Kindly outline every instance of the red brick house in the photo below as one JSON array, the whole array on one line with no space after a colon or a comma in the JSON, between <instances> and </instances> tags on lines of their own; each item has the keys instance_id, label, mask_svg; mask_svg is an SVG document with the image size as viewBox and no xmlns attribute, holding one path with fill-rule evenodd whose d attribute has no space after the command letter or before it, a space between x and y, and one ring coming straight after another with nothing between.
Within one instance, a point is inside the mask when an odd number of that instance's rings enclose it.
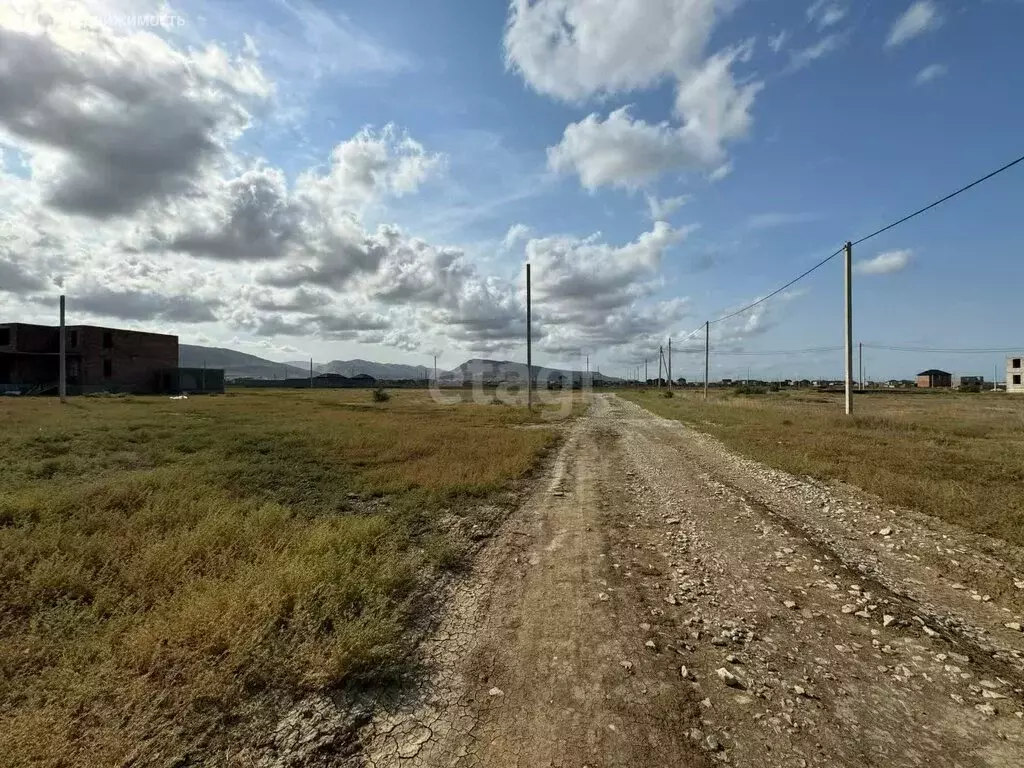
<instances>
[{"instance_id":1,"label":"red brick house","mask_svg":"<svg viewBox=\"0 0 1024 768\"><path fill-rule=\"evenodd\" d=\"M178 368L178 336L91 326L77 325L66 327L66 374L69 394L102 391L139 393L153 393L162 391L167 370ZM57 386L59 375L59 327L12 323L0 325L0 390L46 391Z\"/></svg>"},{"instance_id":2,"label":"red brick house","mask_svg":"<svg viewBox=\"0 0 1024 768\"><path fill-rule=\"evenodd\" d=\"M947 372L936 369L930 369L917 374L916 384L918 388L948 388L952 387L952 374Z\"/></svg>"}]
</instances>

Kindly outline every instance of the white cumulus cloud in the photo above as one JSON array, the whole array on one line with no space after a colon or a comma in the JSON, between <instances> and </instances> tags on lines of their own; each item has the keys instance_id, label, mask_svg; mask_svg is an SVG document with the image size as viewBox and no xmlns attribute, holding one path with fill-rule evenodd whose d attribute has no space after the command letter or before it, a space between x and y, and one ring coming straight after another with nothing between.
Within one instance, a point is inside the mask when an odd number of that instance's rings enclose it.
<instances>
[{"instance_id":1,"label":"white cumulus cloud","mask_svg":"<svg viewBox=\"0 0 1024 768\"><path fill-rule=\"evenodd\" d=\"M912 257L912 251L907 249L884 252L871 259L863 260L857 263L854 268L855 272L862 275L879 275L895 273L904 269L910 264Z\"/></svg>"},{"instance_id":2,"label":"white cumulus cloud","mask_svg":"<svg viewBox=\"0 0 1024 768\"><path fill-rule=\"evenodd\" d=\"M664 171L716 168L727 160L725 145L748 134L752 123L751 109L762 82L738 80L732 70L737 63L749 61L753 45L749 41L711 54L707 49L715 24L735 6L732 0L512 0L504 42L507 65L537 92L572 103L654 87L665 80L674 83L676 94L672 123L634 120L624 107L603 118L597 113L566 127L561 143L549 152L552 169L577 172L584 187L615 186L635 189Z\"/></svg>"},{"instance_id":3,"label":"white cumulus cloud","mask_svg":"<svg viewBox=\"0 0 1024 768\"><path fill-rule=\"evenodd\" d=\"M548 165L555 172L576 172L583 186L592 190L602 186L640 187L668 170L688 170L707 166L715 158L700 155L705 148L689 140L682 131L666 122L651 124L631 116L627 106L614 111L603 121L596 112L566 127L561 142L548 150Z\"/></svg>"}]
</instances>

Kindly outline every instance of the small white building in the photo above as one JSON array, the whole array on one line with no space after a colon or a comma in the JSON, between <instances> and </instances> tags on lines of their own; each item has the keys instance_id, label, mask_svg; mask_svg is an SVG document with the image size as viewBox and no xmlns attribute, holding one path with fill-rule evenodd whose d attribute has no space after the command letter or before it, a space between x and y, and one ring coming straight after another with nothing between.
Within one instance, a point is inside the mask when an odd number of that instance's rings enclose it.
<instances>
[{"instance_id":1,"label":"small white building","mask_svg":"<svg viewBox=\"0 0 1024 768\"><path fill-rule=\"evenodd\" d=\"M1013 392L1024 393L1024 383L1022 383L1022 376L1024 376L1024 366L1021 365L1024 363L1024 355L1015 356L1007 358L1006 379L1006 392Z\"/></svg>"}]
</instances>

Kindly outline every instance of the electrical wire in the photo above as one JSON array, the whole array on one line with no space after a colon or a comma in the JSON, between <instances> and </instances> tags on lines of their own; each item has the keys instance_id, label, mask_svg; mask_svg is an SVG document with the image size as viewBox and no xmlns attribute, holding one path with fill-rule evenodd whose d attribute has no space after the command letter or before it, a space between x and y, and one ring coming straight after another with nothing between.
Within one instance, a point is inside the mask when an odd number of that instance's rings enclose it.
<instances>
[{"instance_id":1,"label":"electrical wire","mask_svg":"<svg viewBox=\"0 0 1024 768\"><path fill-rule=\"evenodd\" d=\"M827 353L843 351L844 347L840 346L831 346L829 347L821 347L800 349L765 351L741 350L729 351L715 350L716 356L780 356L800 354ZM683 354L692 354L705 352L703 346L697 349L689 349L679 350Z\"/></svg>"},{"instance_id":2,"label":"electrical wire","mask_svg":"<svg viewBox=\"0 0 1024 768\"><path fill-rule=\"evenodd\" d=\"M823 266L837 256L843 252L844 248L839 249L800 275L771 293L744 307L714 320L710 321L712 325L732 318L745 312L774 297Z\"/></svg>"},{"instance_id":3,"label":"electrical wire","mask_svg":"<svg viewBox=\"0 0 1024 768\"><path fill-rule=\"evenodd\" d=\"M932 203L882 228L853 242L852 245L858 245L923 213L949 200L1024 161L1024 154L998 169L970 183Z\"/></svg>"},{"instance_id":4,"label":"electrical wire","mask_svg":"<svg viewBox=\"0 0 1024 768\"><path fill-rule=\"evenodd\" d=\"M728 355L737 356L780 356L802 354L819 354L844 351L844 347L840 346L834 346L830 347L825 347L801 349L789 350L763 351L715 351L716 356L724 356Z\"/></svg>"},{"instance_id":5,"label":"electrical wire","mask_svg":"<svg viewBox=\"0 0 1024 768\"><path fill-rule=\"evenodd\" d=\"M851 242L851 245L858 245L887 231L949 200L1017 165L1024 161L1024 154L1014 160L931 203L863 237ZM737 310L710 321L711 325L730 319L748 311L782 292L826 264L844 251L845 246L836 251L781 287L761 298Z\"/></svg>"},{"instance_id":6,"label":"electrical wire","mask_svg":"<svg viewBox=\"0 0 1024 768\"><path fill-rule=\"evenodd\" d=\"M932 348L908 346L888 345L872 344L864 343L863 347L867 349L906 352L912 352L942 354L992 354L1018 351L1024 349L1024 345L1016 347L992 348Z\"/></svg>"}]
</instances>

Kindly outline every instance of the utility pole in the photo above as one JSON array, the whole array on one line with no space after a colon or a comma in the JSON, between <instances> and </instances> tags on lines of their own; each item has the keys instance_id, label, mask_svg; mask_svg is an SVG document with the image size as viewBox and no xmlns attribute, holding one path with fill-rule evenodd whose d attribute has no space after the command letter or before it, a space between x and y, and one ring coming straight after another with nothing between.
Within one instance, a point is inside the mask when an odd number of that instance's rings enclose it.
<instances>
[{"instance_id":1,"label":"utility pole","mask_svg":"<svg viewBox=\"0 0 1024 768\"><path fill-rule=\"evenodd\" d=\"M668 360L667 364L668 382L668 387L671 391L673 387L672 364L672 341L669 337L668 344Z\"/></svg>"},{"instance_id":2,"label":"utility pole","mask_svg":"<svg viewBox=\"0 0 1024 768\"><path fill-rule=\"evenodd\" d=\"M707 400L708 395L709 377L709 321L706 321L705 326L705 358L704 381L704 400Z\"/></svg>"},{"instance_id":3,"label":"utility pole","mask_svg":"<svg viewBox=\"0 0 1024 768\"><path fill-rule=\"evenodd\" d=\"M853 407L852 356L853 352L852 339L852 243L848 241L845 246L845 257L844 262L845 282L845 411L847 415L852 415Z\"/></svg>"},{"instance_id":4,"label":"utility pole","mask_svg":"<svg viewBox=\"0 0 1024 768\"><path fill-rule=\"evenodd\" d=\"M658 384L658 389L660 390L662 386L663 382L663 347L659 346L659 361Z\"/></svg>"},{"instance_id":5,"label":"utility pole","mask_svg":"<svg viewBox=\"0 0 1024 768\"><path fill-rule=\"evenodd\" d=\"M60 295L59 304L60 325L59 338L59 374L58 389L61 404L66 402L66 335L65 310L65 295Z\"/></svg>"},{"instance_id":6,"label":"utility pole","mask_svg":"<svg viewBox=\"0 0 1024 768\"><path fill-rule=\"evenodd\" d=\"M309 373L310 388L313 388L314 371L314 367L313 358L311 358L310 361L310 375Z\"/></svg>"},{"instance_id":7,"label":"utility pole","mask_svg":"<svg viewBox=\"0 0 1024 768\"><path fill-rule=\"evenodd\" d=\"M858 356L860 391L864 392L864 379L863 356L863 342L858 342Z\"/></svg>"},{"instance_id":8,"label":"utility pole","mask_svg":"<svg viewBox=\"0 0 1024 768\"><path fill-rule=\"evenodd\" d=\"M434 382L436 386L438 380L437 373L437 356L435 353L434 358Z\"/></svg>"},{"instance_id":9,"label":"utility pole","mask_svg":"<svg viewBox=\"0 0 1024 768\"><path fill-rule=\"evenodd\" d=\"M526 286L527 336L527 387L528 409L532 411L532 345L531 322L531 265L527 262L526 269Z\"/></svg>"},{"instance_id":10,"label":"utility pole","mask_svg":"<svg viewBox=\"0 0 1024 768\"><path fill-rule=\"evenodd\" d=\"M644 368L644 382L646 386L648 379L648 361L645 357Z\"/></svg>"}]
</instances>

